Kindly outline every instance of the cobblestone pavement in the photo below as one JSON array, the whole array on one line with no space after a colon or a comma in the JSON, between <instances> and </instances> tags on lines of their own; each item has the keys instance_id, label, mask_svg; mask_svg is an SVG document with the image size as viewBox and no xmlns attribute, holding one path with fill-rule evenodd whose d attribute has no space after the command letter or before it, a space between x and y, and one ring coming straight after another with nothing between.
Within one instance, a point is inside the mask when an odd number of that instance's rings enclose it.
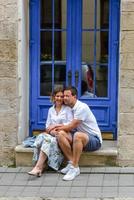
<instances>
[{"instance_id":1,"label":"cobblestone pavement","mask_svg":"<svg viewBox=\"0 0 134 200\"><path fill-rule=\"evenodd\" d=\"M127 167L122 168L118 167L105 167L81 168L81 174L73 181L63 181L62 179L63 175L59 173L51 172L53 171L48 171L39 178L27 175L27 172L32 169L27 167L10 168L4 167L0 167L0 200L14 199L19 200L30 200L34 199L39 200L51 200L55 199L59 200L70 199L68 200L75 199L87 200L85 199L96 200L94 199L100 200L104 199L105 200L127 200L134 199L134 168Z\"/></svg>"}]
</instances>

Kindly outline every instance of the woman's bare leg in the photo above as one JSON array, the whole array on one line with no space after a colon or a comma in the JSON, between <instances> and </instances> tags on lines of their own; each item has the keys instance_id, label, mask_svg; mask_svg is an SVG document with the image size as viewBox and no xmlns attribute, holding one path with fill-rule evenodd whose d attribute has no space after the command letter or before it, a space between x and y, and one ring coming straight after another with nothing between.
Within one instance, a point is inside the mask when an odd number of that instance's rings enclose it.
<instances>
[{"instance_id":1,"label":"woman's bare leg","mask_svg":"<svg viewBox=\"0 0 134 200\"><path fill-rule=\"evenodd\" d=\"M72 161L73 157L72 148L71 146L72 142L72 137L70 133L67 133L63 131L60 131L57 137L58 139L58 143L61 149L68 160Z\"/></svg>"},{"instance_id":2,"label":"woman's bare leg","mask_svg":"<svg viewBox=\"0 0 134 200\"><path fill-rule=\"evenodd\" d=\"M39 172L40 176L43 171L45 167L45 162L47 159L47 158L46 154L42 151L40 151L39 158L36 164L32 170L32 171L29 172L29 174L34 175L38 175Z\"/></svg>"}]
</instances>

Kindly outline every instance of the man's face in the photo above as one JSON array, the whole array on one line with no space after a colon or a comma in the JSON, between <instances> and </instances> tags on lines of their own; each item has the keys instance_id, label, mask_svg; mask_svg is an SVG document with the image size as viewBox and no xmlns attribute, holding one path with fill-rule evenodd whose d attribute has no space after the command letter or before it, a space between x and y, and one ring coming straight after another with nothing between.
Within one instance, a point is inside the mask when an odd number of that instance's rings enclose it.
<instances>
[{"instance_id":1,"label":"man's face","mask_svg":"<svg viewBox=\"0 0 134 200\"><path fill-rule=\"evenodd\" d=\"M76 100L76 96L72 96L71 91L69 90L65 90L64 93L64 103L69 106L72 107L75 105Z\"/></svg>"}]
</instances>

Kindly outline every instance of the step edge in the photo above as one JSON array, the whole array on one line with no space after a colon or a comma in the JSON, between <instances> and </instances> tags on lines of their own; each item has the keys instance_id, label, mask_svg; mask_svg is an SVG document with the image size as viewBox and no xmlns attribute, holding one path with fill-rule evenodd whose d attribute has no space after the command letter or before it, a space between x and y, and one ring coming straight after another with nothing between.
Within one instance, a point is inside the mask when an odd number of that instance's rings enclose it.
<instances>
[{"instance_id":1,"label":"step edge","mask_svg":"<svg viewBox=\"0 0 134 200\"><path fill-rule=\"evenodd\" d=\"M96 155L97 156L101 155L102 156L116 156L118 155L118 151L116 147L108 147L104 148L104 146L102 149L92 152L83 152L82 154L88 155L90 154L92 156ZM33 153L33 148L27 147L22 146L24 145L17 145L15 148L15 152L18 153Z\"/></svg>"}]
</instances>

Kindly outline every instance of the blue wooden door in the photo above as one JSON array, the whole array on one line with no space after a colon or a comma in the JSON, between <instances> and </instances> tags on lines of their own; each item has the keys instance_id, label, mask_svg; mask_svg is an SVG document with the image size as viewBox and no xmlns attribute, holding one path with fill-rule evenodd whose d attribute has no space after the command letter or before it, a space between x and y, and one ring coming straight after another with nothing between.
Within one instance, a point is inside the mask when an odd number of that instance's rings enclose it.
<instances>
[{"instance_id":1,"label":"blue wooden door","mask_svg":"<svg viewBox=\"0 0 134 200\"><path fill-rule=\"evenodd\" d=\"M34 130L43 130L47 115L48 109L51 105L50 98L50 94L55 86L62 85L73 85L77 87L80 100L87 103L91 108L96 117L100 127L103 132L112 132L114 140L116 139L117 119L118 70L118 56L119 34L119 0L61 0L53 0L49 1L45 0L32 0L30 3L30 71L31 75L30 82L30 131L31 135Z\"/></svg>"}]
</instances>

